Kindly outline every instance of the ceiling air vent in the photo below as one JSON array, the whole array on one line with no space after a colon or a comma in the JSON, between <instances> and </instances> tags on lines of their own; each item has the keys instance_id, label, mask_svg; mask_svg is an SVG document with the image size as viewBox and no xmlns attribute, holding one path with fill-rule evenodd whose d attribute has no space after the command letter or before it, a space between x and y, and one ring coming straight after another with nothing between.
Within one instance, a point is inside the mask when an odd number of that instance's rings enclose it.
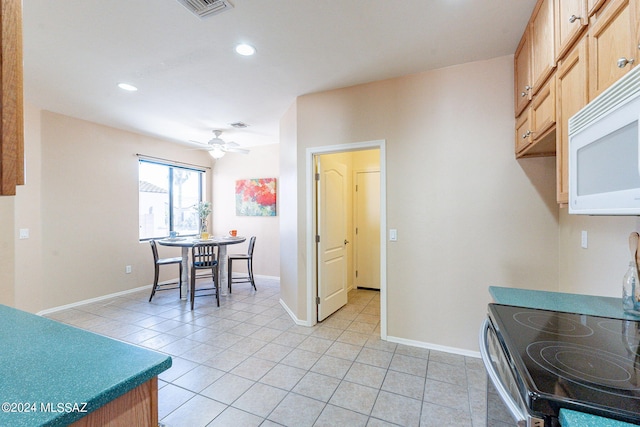
<instances>
[{"instance_id":1,"label":"ceiling air vent","mask_svg":"<svg viewBox=\"0 0 640 427\"><path fill-rule=\"evenodd\" d=\"M229 1L225 0L176 0L181 4L198 17L202 18L223 12L224 11L233 8L233 6Z\"/></svg>"}]
</instances>

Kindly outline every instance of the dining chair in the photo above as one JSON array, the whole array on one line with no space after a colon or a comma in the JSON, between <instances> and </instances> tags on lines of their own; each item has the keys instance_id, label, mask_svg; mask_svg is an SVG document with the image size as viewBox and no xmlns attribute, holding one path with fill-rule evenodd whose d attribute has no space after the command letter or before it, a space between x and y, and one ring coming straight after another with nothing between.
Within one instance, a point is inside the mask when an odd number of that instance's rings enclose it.
<instances>
[{"instance_id":1,"label":"dining chair","mask_svg":"<svg viewBox=\"0 0 640 427\"><path fill-rule=\"evenodd\" d=\"M219 248L216 243L197 243L192 246L192 258L190 274L190 300L191 310L193 310L195 297L196 287L196 280L199 279L213 277L213 287L197 289L199 291L214 290L218 307L220 306L219 291L219 269L218 256ZM205 274L196 275L200 271L206 271ZM202 294L197 296L215 295L212 293L208 294Z\"/></svg>"},{"instance_id":2,"label":"dining chair","mask_svg":"<svg viewBox=\"0 0 640 427\"><path fill-rule=\"evenodd\" d=\"M151 301L157 291L170 290L178 288L180 289L180 297L182 297L182 257L163 258L159 258L156 240L149 240L152 251L154 260L154 280L150 297L149 298L149 303ZM159 277L160 267L166 265L171 265L174 264L179 264L179 280L161 284L158 283Z\"/></svg>"},{"instance_id":3,"label":"dining chair","mask_svg":"<svg viewBox=\"0 0 640 427\"><path fill-rule=\"evenodd\" d=\"M255 291L257 291L253 273L253 262L252 262L256 236L252 236L249 242L247 254L232 254L228 255L228 285L229 293L232 293L232 283L251 283ZM247 261L247 275L234 277L232 275L232 263L234 260L239 261Z\"/></svg>"}]
</instances>

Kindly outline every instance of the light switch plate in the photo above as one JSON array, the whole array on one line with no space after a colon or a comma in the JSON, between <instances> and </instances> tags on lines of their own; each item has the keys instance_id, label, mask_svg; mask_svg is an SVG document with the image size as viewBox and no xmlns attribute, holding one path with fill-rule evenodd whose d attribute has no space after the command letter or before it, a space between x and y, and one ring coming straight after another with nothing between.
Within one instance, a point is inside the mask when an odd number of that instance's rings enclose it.
<instances>
[{"instance_id":1,"label":"light switch plate","mask_svg":"<svg viewBox=\"0 0 640 427\"><path fill-rule=\"evenodd\" d=\"M582 230L581 233L581 246L583 249L587 249L588 247L588 234L586 230Z\"/></svg>"},{"instance_id":2,"label":"light switch plate","mask_svg":"<svg viewBox=\"0 0 640 427\"><path fill-rule=\"evenodd\" d=\"M29 229L27 228L21 228L23 229L19 229L19 239L28 239L29 237Z\"/></svg>"},{"instance_id":3,"label":"light switch plate","mask_svg":"<svg viewBox=\"0 0 640 427\"><path fill-rule=\"evenodd\" d=\"M397 241L398 238L397 233L397 229L390 229L389 232L389 240L392 241Z\"/></svg>"}]
</instances>

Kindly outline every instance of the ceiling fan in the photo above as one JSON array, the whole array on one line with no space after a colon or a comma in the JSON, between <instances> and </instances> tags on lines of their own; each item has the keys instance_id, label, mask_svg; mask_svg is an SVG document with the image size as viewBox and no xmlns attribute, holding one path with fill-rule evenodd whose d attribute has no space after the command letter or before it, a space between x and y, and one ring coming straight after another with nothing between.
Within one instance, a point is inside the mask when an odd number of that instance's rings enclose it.
<instances>
[{"instance_id":1,"label":"ceiling fan","mask_svg":"<svg viewBox=\"0 0 640 427\"><path fill-rule=\"evenodd\" d=\"M223 131L221 130L212 130L215 136L205 144L200 142L191 140L190 142L200 145L202 149L208 151L211 156L215 159L218 159L223 157L225 153L229 152L245 154L249 154L249 150L241 148L238 144L232 141L227 142L221 139L220 136Z\"/></svg>"}]
</instances>

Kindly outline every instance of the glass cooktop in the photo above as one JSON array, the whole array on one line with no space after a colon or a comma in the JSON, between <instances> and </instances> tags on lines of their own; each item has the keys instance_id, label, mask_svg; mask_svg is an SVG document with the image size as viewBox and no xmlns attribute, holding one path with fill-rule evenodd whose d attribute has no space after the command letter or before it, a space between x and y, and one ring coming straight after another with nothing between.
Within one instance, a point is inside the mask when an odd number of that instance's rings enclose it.
<instances>
[{"instance_id":1,"label":"glass cooktop","mask_svg":"<svg viewBox=\"0 0 640 427\"><path fill-rule=\"evenodd\" d=\"M640 322L634 321L493 304L489 304L489 316L518 376L521 393L532 410L545 414L557 414L560 408L564 407L636 423L640 423Z\"/></svg>"}]
</instances>

